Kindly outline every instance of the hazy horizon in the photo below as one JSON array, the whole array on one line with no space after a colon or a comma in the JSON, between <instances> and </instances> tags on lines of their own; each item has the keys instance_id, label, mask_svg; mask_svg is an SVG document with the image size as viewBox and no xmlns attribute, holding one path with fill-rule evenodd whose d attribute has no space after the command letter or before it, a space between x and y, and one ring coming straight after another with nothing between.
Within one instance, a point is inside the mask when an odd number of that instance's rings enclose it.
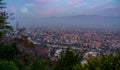
<instances>
[{"instance_id":1,"label":"hazy horizon","mask_svg":"<svg viewBox=\"0 0 120 70\"><path fill-rule=\"evenodd\" d=\"M15 28L16 22L19 22L19 25L22 27L70 27L93 28L102 28L119 29L120 27L120 0L4 0L3 2L7 3L7 11L12 12L14 13L15 19L12 24Z\"/></svg>"}]
</instances>

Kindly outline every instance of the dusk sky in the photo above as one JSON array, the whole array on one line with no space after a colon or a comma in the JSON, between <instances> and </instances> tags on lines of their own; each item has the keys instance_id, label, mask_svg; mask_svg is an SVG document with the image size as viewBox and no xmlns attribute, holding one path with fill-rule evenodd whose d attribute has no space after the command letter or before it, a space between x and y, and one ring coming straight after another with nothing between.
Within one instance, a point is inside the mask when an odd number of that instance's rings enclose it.
<instances>
[{"instance_id":1,"label":"dusk sky","mask_svg":"<svg viewBox=\"0 0 120 70\"><path fill-rule=\"evenodd\" d=\"M119 15L120 17L119 11L120 13L120 0L5 0L3 1L7 3L7 8L11 11L15 13L15 15L20 16L34 16L32 17L37 16L42 17L57 16L62 16L77 15L84 15L88 14L89 15L93 14L98 15L96 14L101 15L117 16Z\"/></svg>"},{"instance_id":2,"label":"dusk sky","mask_svg":"<svg viewBox=\"0 0 120 70\"><path fill-rule=\"evenodd\" d=\"M92 15L109 16L120 16L120 0L2 0L7 3L7 8L10 12L14 12L15 17L22 21L22 19L26 17L27 18L26 20L28 21L32 19L30 18L34 18L51 17L61 17L65 16L82 15Z\"/></svg>"}]
</instances>

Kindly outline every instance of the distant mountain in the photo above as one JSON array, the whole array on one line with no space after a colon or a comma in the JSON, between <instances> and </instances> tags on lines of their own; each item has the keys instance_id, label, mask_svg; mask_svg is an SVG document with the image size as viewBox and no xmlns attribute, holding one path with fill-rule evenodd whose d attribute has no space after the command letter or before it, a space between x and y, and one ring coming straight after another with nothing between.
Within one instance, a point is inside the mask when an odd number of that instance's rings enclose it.
<instances>
[{"instance_id":1,"label":"distant mountain","mask_svg":"<svg viewBox=\"0 0 120 70\"><path fill-rule=\"evenodd\" d=\"M26 26L31 27L37 27L41 26L46 27L72 27L87 28L112 28L117 29L115 28L119 29L120 27L120 17L105 16L93 15L74 15L76 16L71 16L57 17L42 18L26 18L26 20L23 19L25 21L22 23L26 23ZM28 19L33 19L31 20L27 20ZM24 25L25 27L25 24Z\"/></svg>"}]
</instances>

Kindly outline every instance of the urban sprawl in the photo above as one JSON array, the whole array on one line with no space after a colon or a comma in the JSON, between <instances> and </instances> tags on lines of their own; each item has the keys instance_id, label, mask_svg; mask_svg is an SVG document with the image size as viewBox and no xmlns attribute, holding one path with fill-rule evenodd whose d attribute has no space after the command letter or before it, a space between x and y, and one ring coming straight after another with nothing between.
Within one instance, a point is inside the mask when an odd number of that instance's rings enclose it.
<instances>
[{"instance_id":1,"label":"urban sprawl","mask_svg":"<svg viewBox=\"0 0 120 70\"><path fill-rule=\"evenodd\" d=\"M44 53L48 53L47 54L46 56L51 58L53 61L56 57L58 58L60 53L63 49L70 48L74 50L78 50L81 51L86 50L85 53L87 53L83 56L86 58L93 56L91 57L95 56L93 57L99 56L100 53L105 53L103 54L107 55L111 53L114 53L118 50L116 49L120 49L120 31L116 30L112 30L98 29L66 29L62 28L64 29L56 28L30 28L32 29L28 29L24 31L23 32L23 33L21 31L21 34L23 34L25 33L28 37L29 40L37 47L38 47L38 51L39 51L44 54ZM42 47L44 48L39 48Z\"/></svg>"}]
</instances>

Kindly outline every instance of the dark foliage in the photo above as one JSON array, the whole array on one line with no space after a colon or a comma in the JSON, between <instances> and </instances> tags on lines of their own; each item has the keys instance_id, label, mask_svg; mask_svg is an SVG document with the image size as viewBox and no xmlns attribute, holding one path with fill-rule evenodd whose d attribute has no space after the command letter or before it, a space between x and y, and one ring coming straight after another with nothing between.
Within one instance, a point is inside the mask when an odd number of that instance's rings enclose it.
<instances>
[{"instance_id":1,"label":"dark foliage","mask_svg":"<svg viewBox=\"0 0 120 70\"><path fill-rule=\"evenodd\" d=\"M7 13L4 9L6 8L5 3L2 2L2 0L0 0L0 38L5 36L5 34L11 32L13 30L12 26L8 25L10 24L8 21L11 15L12 14Z\"/></svg>"},{"instance_id":2,"label":"dark foliage","mask_svg":"<svg viewBox=\"0 0 120 70\"><path fill-rule=\"evenodd\" d=\"M61 53L60 58L58 58L58 59L55 63L53 67L54 70L72 70L73 66L77 64L80 64L81 60L81 56L83 55L80 55L72 50L72 49L69 48L67 49Z\"/></svg>"},{"instance_id":3,"label":"dark foliage","mask_svg":"<svg viewBox=\"0 0 120 70\"><path fill-rule=\"evenodd\" d=\"M13 44L6 44L0 43L0 57L1 59L14 60L17 56L17 51L18 53L16 46Z\"/></svg>"},{"instance_id":4,"label":"dark foliage","mask_svg":"<svg viewBox=\"0 0 120 70\"><path fill-rule=\"evenodd\" d=\"M16 67L15 63L11 62L13 61L1 60L0 58L0 70L19 70L17 66Z\"/></svg>"}]
</instances>

